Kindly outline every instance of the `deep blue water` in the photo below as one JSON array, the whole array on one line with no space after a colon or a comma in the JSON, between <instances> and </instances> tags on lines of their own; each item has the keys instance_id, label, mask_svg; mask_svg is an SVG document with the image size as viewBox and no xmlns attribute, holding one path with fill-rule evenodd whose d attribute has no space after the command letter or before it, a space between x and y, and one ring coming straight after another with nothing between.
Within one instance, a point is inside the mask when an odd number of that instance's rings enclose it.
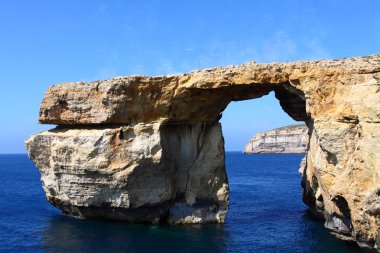
<instances>
[{"instance_id":1,"label":"deep blue water","mask_svg":"<svg viewBox=\"0 0 380 253\"><path fill-rule=\"evenodd\" d=\"M300 176L297 171L302 155L246 155L236 152L226 152L226 163L230 186L230 208L226 223L222 225L215 224L176 226L162 225L158 226L134 225L122 223L76 219L62 215L46 201L42 190L38 171L26 155L0 155L0 252L92 252L201 252L298 252L360 252L360 250L345 243L330 235L323 227L323 222L315 220L308 215L307 208L301 200Z\"/></svg>"}]
</instances>

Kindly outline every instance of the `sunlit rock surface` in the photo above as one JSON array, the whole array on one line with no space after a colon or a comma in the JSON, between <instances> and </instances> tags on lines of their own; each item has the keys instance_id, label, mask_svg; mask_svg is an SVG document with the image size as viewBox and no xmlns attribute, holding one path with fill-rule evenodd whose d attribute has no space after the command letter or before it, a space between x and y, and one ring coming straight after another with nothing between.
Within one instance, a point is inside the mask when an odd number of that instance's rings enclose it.
<instances>
[{"instance_id":1,"label":"sunlit rock surface","mask_svg":"<svg viewBox=\"0 0 380 253\"><path fill-rule=\"evenodd\" d=\"M86 218L104 218L153 223L161 222L182 223L223 222L228 207L228 184L225 172L223 139L218 121L222 112L231 101L258 98L274 91L282 107L293 119L305 122L309 129L310 138L305 159L301 165L304 202L308 204L313 213L325 219L325 225L339 238L356 241L360 246L376 249L380 247L380 73L380 55L346 59L287 63L258 64L253 62L240 65L198 70L190 73L158 77L132 76L88 83L65 83L52 86L47 90L41 105L39 119L41 123L62 125L55 129L34 135L26 142L30 157L41 171L43 186L49 201L65 213Z\"/></svg>"},{"instance_id":2,"label":"sunlit rock surface","mask_svg":"<svg viewBox=\"0 0 380 253\"><path fill-rule=\"evenodd\" d=\"M224 144L219 123L210 124L202 123L191 125L165 126L157 123L153 124L142 123L131 126L83 127L78 128L60 127L32 136L26 143L31 158L40 169L43 186L48 200L65 213L85 218L105 218L138 222L156 223L168 221L174 223L223 222L228 208L228 185L224 167Z\"/></svg>"},{"instance_id":3,"label":"sunlit rock surface","mask_svg":"<svg viewBox=\"0 0 380 253\"><path fill-rule=\"evenodd\" d=\"M274 129L260 133L255 134L253 138L247 143L243 152L246 154L267 153L305 153L307 145L308 139L308 130L307 125L301 124L299 125L292 125Z\"/></svg>"}]
</instances>

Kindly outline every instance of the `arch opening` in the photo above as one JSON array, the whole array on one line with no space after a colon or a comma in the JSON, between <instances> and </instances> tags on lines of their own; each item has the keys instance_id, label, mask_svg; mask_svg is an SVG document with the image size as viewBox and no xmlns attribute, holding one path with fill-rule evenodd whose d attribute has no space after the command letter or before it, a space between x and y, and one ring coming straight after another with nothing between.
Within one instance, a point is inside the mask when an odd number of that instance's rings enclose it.
<instances>
[{"instance_id":1,"label":"arch opening","mask_svg":"<svg viewBox=\"0 0 380 253\"><path fill-rule=\"evenodd\" d=\"M273 122L271 127L267 128L263 131L282 126L304 122L307 126L310 121L309 115L306 111L306 100L304 94L289 84L282 84L267 95L259 98L233 102L223 111L223 116L221 120L226 151L226 168L230 190L230 206L226 221L233 224L240 223L245 223L250 225L240 225L247 231L246 236L259 245L266 243L278 244L286 237L302 241L308 238L310 228L324 232L320 221L317 221L309 216L309 212L321 207L318 217L323 218L323 198L321 194L315 200L315 192L306 195L305 187L314 191L318 189L318 181L309 182L307 178L302 176L306 161L305 153L301 154L266 154L248 155L242 154L243 146L241 142L238 150L230 147L237 147L229 143L240 133L230 133L228 121L238 125L242 119L236 116L240 108L238 104L247 103L246 108L254 106L258 107L263 106L264 110L261 114L259 110L243 111L244 117L254 117L260 119L255 121L263 121L263 125L268 125L269 120ZM267 117L269 107L272 107L274 117ZM260 227L261 234L254 233L255 227ZM272 231L278 231L283 235L277 237ZM255 132L251 131L249 138L245 138L246 143ZM269 239L265 242L259 241L264 237ZM303 224L308 224L306 230ZM288 229L278 229L284 226ZM265 100L266 105L260 102ZM275 119L278 117L285 120ZM237 129L231 127L232 131ZM245 128L248 124L243 124ZM333 238L333 243L337 243Z\"/></svg>"}]
</instances>

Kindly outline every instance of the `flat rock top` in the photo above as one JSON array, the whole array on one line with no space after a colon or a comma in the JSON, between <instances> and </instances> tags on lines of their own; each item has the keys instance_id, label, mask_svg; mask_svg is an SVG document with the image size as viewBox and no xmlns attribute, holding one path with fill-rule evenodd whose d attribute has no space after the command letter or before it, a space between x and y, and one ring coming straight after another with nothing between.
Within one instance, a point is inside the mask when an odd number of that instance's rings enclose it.
<instances>
[{"instance_id":1,"label":"flat rock top","mask_svg":"<svg viewBox=\"0 0 380 253\"><path fill-rule=\"evenodd\" d=\"M39 122L45 124L102 124L150 122L174 123L211 122L217 121L220 114L230 102L261 97L281 86L289 85L306 94L313 84L309 80L324 79L330 81L332 76L343 76L359 74L371 74L380 72L380 54L369 56L336 60L308 61L262 64L251 62L240 65L198 70L189 73L154 77L140 76L119 77L103 81L62 83L52 86L47 90L40 107ZM332 83L328 85L336 85Z\"/></svg>"},{"instance_id":2,"label":"flat rock top","mask_svg":"<svg viewBox=\"0 0 380 253\"><path fill-rule=\"evenodd\" d=\"M296 124L294 125L289 125L269 130L267 131L292 131L300 129L307 129L307 126L304 124ZM267 132L266 130L265 132Z\"/></svg>"}]
</instances>

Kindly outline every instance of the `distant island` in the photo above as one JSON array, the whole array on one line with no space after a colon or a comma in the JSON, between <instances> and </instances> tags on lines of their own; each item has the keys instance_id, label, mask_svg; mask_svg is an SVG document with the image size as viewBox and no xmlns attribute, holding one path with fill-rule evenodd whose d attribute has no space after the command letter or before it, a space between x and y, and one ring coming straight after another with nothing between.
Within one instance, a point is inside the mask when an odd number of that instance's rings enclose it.
<instances>
[{"instance_id":1,"label":"distant island","mask_svg":"<svg viewBox=\"0 0 380 253\"><path fill-rule=\"evenodd\" d=\"M291 125L278 128L259 133L256 134L246 145L243 153L247 154L268 153L306 153L306 149L308 140L308 134L307 136L308 129L305 124L299 124L295 125Z\"/></svg>"}]
</instances>

